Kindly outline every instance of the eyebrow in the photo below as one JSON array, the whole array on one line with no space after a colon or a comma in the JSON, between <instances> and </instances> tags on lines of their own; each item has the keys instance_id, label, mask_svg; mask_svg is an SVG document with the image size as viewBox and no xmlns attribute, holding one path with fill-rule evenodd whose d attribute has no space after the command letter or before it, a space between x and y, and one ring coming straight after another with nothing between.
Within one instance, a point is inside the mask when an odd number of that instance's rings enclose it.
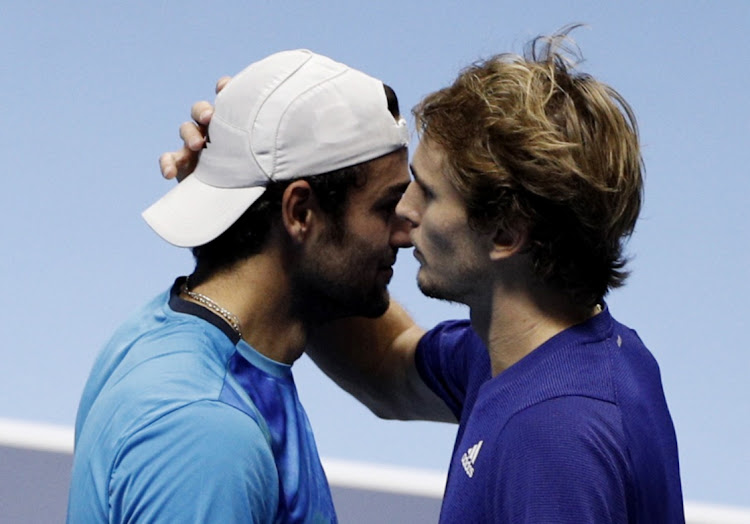
<instances>
[{"instance_id":1,"label":"eyebrow","mask_svg":"<svg viewBox=\"0 0 750 524\"><path fill-rule=\"evenodd\" d=\"M414 180L422 189L427 191L432 192L432 188L427 184L420 178L413 164L409 164L410 171Z\"/></svg>"},{"instance_id":2,"label":"eyebrow","mask_svg":"<svg viewBox=\"0 0 750 524\"><path fill-rule=\"evenodd\" d=\"M403 194L406 190L409 183L406 182L395 185L389 186L377 199L373 205L377 206L384 204L382 203L389 202L394 199L400 199Z\"/></svg>"},{"instance_id":3,"label":"eyebrow","mask_svg":"<svg viewBox=\"0 0 750 524\"><path fill-rule=\"evenodd\" d=\"M382 201L387 200L391 198L400 198L406 190L406 189L410 182L402 183L388 187L384 194L377 201Z\"/></svg>"}]
</instances>

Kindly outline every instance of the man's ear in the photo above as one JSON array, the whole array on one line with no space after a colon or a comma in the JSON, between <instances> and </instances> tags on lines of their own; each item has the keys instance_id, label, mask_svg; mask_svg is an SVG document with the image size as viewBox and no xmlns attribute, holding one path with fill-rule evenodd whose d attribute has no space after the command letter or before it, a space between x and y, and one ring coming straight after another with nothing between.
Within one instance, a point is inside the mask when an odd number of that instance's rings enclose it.
<instances>
[{"instance_id":1,"label":"man's ear","mask_svg":"<svg viewBox=\"0 0 750 524\"><path fill-rule=\"evenodd\" d=\"M281 212L281 216L284 227L293 241L298 242L302 242L308 234L318 207L316 198L308 182L304 180L295 180L287 186L282 195Z\"/></svg>"},{"instance_id":2,"label":"man's ear","mask_svg":"<svg viewBox=\"0 0 750 524\"><path fill-rule=\"evenodd\" d=\"M497 261L508 258L522 251L528 240L528 231L527 227L517 226L505 230L497 229L493 236L490 254L490 260Z\"/></svg>"}]
</instances>

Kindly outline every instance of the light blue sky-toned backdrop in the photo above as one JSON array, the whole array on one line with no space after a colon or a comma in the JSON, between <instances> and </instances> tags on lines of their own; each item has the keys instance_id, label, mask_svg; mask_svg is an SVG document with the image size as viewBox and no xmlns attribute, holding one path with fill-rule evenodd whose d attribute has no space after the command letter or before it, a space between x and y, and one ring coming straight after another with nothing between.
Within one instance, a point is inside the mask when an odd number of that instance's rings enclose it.
<instances>
[{"instance_id":1,"label":"light blue sky-toned backdrop","mask_svg":"<svg viewBox=\"0 0 750 524\"><path fill-rule=\"evenodd\" d=\"M308 47L380 77L395 87L406 110L425 94L450 82L459 68L480 57L504 51L521 51L529 38L579 20L590 25L574 34L586 59L584 69L616 87L631 103L639 117L647 169L646 206L629 250L635 256L629 285L608 299L616 318L636 328L661 364L664 385L678 433L685 495L690 500L750 506L750 391L748 342L750 237L748 156L750 133L749 2L479 1L237 1L6 2L0 10L0 92L4 125L0 126L2 156L0 294L0 417L73 425L79 395L98 348L128 313L192 268L189 253L166 245L141 221L140 212L173 184L158 177L158 153L178 146L177 129L196 99L213 99L213 83L220 75L235 73L251 62L280 49ZM323 456L445 470L455 429L447 424L381 422L335 388L304 357L294 369ZM401 252L391 290L425 327L445 318L466 315L464 309L421 298L414 284L415 264L409 252Z\"/></svg>"}]
</instances>

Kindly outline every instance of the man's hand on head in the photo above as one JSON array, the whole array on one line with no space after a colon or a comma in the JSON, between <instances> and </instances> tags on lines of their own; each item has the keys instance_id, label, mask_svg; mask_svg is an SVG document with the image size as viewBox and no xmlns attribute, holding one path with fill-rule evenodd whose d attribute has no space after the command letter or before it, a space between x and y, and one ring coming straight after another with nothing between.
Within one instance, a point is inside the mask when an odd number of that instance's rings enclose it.
<instances>
[{"instance_id":1,"label":"man's hand on head","mask_svg":"<svg viewBox=\"0 0 750 524\"><path fill-rule=\"evenodd\" d=\"M183 146L179 151L165 152L158 158L162 176L168 179L176 178L179 182L194 171L201 151L205 144L205 136L208 125L213 115L213 105L205 100L194 103L191 109L192 122L184 122L180 127L179 131L180 137L183 141ZM218 80L215 89L218 94L232 78L225 76Z\"/></svg>"}]
</instances>

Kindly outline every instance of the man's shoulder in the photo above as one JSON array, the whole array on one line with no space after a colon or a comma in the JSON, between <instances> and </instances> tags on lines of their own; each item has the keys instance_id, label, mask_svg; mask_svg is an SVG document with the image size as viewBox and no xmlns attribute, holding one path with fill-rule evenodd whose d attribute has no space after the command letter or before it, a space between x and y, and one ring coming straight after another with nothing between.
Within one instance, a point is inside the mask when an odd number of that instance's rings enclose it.
<instances>
[{"instance_id":1,"label":"man's shoulder","mask_svg":"<svg viewBox=\"0 0 750 524\"><path fill-rule=\"evenodd\" d=\"M157 295L130 314L116 329L107 343L106 348L136 345L149 345L158 344L166 340L180 340L183 345L187 347L204 344L210 340L209 334L214 333L209 329L209 324L197 316L173 310L170 306L170 291L165 291Z\"/></svg>"},{"instance_id":2,"label":"man's shoulder","mask_svg":"<svg viewBox=\"0 0 750 524\"><path fill-rule=\"evenodd\" d=\"M219 400L201 399L174 406L174 409L148 421L128 436L128 445L141 446L144 440L162 440L183 448L185 452L191 455L207 452L215 458L223 454L229 457L236 457L254 448L262 450L262 453L271 453L271 449L269 437L255 418L242 411Z\"/></svg>"},{"instance_id":3,"label":"man's shoulder","mask_svg":"<svg viewBox=\"0 0 750 524\"><path fill-rule=\"evenodd\" d=\"M560 439L581 439L588 440L597 436L606 435L609 441L625 442L620 412L616 404L598 398L576 395L565 395L548 398L519 409L508 415L506 426L502 429L503 439L513 440L515 435L524 435L525 439L536 440L538 445L545 442L553 446L566 446Z\"/></svg>"},{"instance_id":4,"label":"man's shoulder","mask_svg":"<svg viewBox=\"0 0 750 524\"><path fill-rule=\"evenodd\" d=\"M109 434L117 442L122 443L132 435L157 422L162 423L174 420L186 425L189 421L177 415L200 409L204 403L217 404L225 384L227 359L231 346L225 351L220 347L198 327L189 322L185 325L173 326L166 322L127 336L116 336L103 348L92 369L82 396L77 424L77 439ZM221 410L202 411L202 416L219 416ZM233 416L242 412L227 406Z\"/></svg>"},{"instance_id":5,"label":"man's shoulder","mask_svg":"<svg viewBox=\"0 0 750 524\"><path fill-rule=\"evenodd\" d=\"M464 382L470 375L480 377L482 382L489 377L489 354L487 348L472 327L469 320L449 320L440 323L423 335L418 344L416 354L416 361L422 375L435 373L454 375L459 382Z\"/></svg>"},{"instance_id":6,"label":"man's shoulder","mask_svg":"<svg viewBox=\"0 0 750 524\"><path fill-rule=\"evenodd\" d=\"M144 384L152 381L167 387L178 384L184 387L196 386L203 391L202 384L219 382L223 380L227 361L235 351L235 344L220 331L196 316L173 311L168 304L170 295L168 291L157 296L132 314L115 332L99 353L91 373L92 377L106 378L110 386L117 382L119 388L128 387L140 388ZM179 375L179 380L169 381Z\"/></svg>"},{"instance_id":7,"label":"man's shoulder","mask_svg":"<svg viewBox=\"0 0 750 524\"><path fill-rule=\"evenodd\" d=\"M434 348L439 347L451 351L467 347L480 349L486 353L486 350L483 343L472 327L471 322L467 319L459 319L455 320L447 320L439 323L434 327L426 332L424 334L419 342L419 347L424 348Z\"/></svg>"}]
</instances>

